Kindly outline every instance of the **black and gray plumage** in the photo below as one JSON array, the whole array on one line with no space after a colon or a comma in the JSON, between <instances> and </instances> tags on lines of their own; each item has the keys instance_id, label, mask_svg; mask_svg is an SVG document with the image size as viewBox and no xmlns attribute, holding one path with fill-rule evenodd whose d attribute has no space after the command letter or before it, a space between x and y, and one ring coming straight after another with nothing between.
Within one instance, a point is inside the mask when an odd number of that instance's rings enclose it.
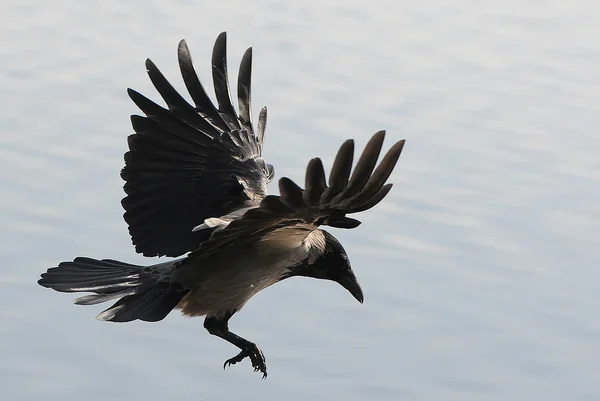
<instances>
[{"instance_id":1,"label":"black and gray plumage","mask_svg":"<svg viewBox=\"0 0 600 401\"><path fill-rule=\"evenodd\" d=\"M189 316L205 316L204 327L211 333L239 347L239 354L225 362L226 366L249 358L255 370L267 374L264 355L257 345L229 331L228 320L258 292L286 278L301 276L336 281L362 303L363 295L344 249L335 237L318 226L356 228L361 222L346 216L372 208L384 198L393 185L386 183L402 151L404 140L395 143L377 165L385 134L383 130L373 135L353 169L354 141L348 140L341 145L327 180L320 158L313 158L308 164L303 189L287 177L279 179L279 195L267 195L267 184L273 179L274 170L262 157L267 112L262 108L255 128L252 122L250 92L252 50L248 48L241 62L237 87L239 115L234 109L229 90L226 60L226 36L223 32L215 42L212 60L212 72L217 105L213 104L197 76L185 41L180 42L178 52L181 73L194 105L188 103L170 84L150 60L146 61L147 73L168 107L163 108L130 88L129 95L146 116L132 115L133 134L128 139L129 151L125 153L125 166L121 171L126 196L122 201L124 217L137 252L147 256L181 257L149 266L139 266L108 259L99 260L80 257L47 270L39 281L39 285L63 292L92 292L74 301L81 306L117 300L112 306L98 315L99 320L126 322L138 319L153 322L163 320L174 308Z\"/></svg>"}]
</instances>

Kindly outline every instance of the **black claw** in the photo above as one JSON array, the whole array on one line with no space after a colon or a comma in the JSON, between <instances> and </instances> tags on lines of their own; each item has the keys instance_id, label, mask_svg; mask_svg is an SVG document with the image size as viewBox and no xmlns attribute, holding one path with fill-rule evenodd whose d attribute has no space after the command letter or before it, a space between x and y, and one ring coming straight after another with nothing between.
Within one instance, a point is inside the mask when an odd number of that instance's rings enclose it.
<instances>
[{"instance_id":1,"label":"black claw","mask_svg":"<svg viewBox=\"0 0 600 401\"><path fill-rule=\"evenodd\" d=\"M224 370L227 366L230 366L240 362L247 357L249 357L251 361L254 372L259 372L263 373L263 379L267 378L266 361L263 353L255 344L253 346L243 350L237 355L225 361L223 366Z\"/></svg>"},{"instance_id":2,"label":"black claw","mask_svg":"<svg viewBox=\"0 0 600 401\"><path fill-rule=\"evenodd\" d=\"M242 361L242 360L248 356L249 356L249 354L247 350L243 350L237 355L225 361L225 362L223 366L224 370L227 366L230 366Z\"/></svg>"}]
</instances>

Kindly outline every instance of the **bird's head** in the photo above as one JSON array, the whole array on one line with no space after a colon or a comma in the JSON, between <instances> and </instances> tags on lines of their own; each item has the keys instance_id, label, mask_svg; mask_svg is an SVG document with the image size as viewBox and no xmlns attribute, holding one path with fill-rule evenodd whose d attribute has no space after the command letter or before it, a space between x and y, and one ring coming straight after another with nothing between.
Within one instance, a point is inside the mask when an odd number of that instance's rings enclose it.
<instances>
[{"instance_id":1,"label":"bird's head","mask_svg":"<svg viewBox=\"0 0 600 401\"><path fill-rule=\"evenodd\" d=\"M309 250L309 256L299 269L292 275L295 275L330 280L338 283L351 293L354 298L363 304L363 292L351 267L347 254L340 242L331 234L323 230L314 230L306 239Z\"/></svg>"}]
</instances>

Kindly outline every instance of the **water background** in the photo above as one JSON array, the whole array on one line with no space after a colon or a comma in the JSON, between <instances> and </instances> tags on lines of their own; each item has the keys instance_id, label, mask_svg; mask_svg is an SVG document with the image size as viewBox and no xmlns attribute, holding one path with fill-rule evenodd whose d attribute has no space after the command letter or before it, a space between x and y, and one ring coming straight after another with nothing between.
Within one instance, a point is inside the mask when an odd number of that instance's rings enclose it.
<instances>
[{"instance_id":1,"label":"water background","mask_svg":"<svg viewBox=\"0 0 600 401\"><path fill-rule=\"evenodd\" d=\"M344 1L274 2L17 1L0 2L0 319L0 390L5 400L465 400L600 400L600 135L600 4L596 1L422 1L372 1L353 5ZM238 350L204 331L201 319L186 319L174 313L161 323L110 324L93 319L104 308L72 306L73 296L46 290L35 284L41 271L74 256L108 257L132 263L151 263L134 252L121 214L122 182L119 175L130 127L129 114L139 113L124 91L130 86L160 101L145 72L144 59L149 56L178 89L184 89L176 64L177 41L186 38L202 80L210 84L210 56L215 37L227 30L231 76L237 77L237 66L246 47L254 47L253 87L254 113L266 104L269 108L265 155L278 175L301 181L306 162L320 155L328 168L340 142L352 136L360 149L374 131L388 130L387 145L406 137L406 147L392 179L395 188L379 207L358 217L364 222L356 231L330 230L344 243L365 292L365 305L360 305L338 285L307 279L288 280L257 295L231 323L232 330L258 343L266 354L270 377L265 382L245 363L222 371L221 364Z\"/></svg>"}]
</instances>

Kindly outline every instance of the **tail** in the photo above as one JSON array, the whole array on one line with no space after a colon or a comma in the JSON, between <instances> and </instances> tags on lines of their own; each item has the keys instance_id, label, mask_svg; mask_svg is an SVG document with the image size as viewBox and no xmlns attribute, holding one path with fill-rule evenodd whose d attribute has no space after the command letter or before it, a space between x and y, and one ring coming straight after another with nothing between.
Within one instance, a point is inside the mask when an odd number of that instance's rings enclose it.
<instances>
[{"instance_id":1,"label":"tail","mask_svg":"<svg viewBox=\"0 0 600 401\"><path fill-rule=\"evenodd\" d=\"M144 267L107 259L99 260L89 258L79 257L72 262L64 262L42 274L38 284L61 292L91 292L95 294L77 298L73 303L81 305L92 305L112 300L119 299L115 304L98 315L96 319L117 322L126 322L138 319L144 321L154 322L164 319L172 309L176 307L179 302L188 291L177 284L164 280L164 273L174 262L163 263L159 265Z\"/></svg>"}]
</instances>

